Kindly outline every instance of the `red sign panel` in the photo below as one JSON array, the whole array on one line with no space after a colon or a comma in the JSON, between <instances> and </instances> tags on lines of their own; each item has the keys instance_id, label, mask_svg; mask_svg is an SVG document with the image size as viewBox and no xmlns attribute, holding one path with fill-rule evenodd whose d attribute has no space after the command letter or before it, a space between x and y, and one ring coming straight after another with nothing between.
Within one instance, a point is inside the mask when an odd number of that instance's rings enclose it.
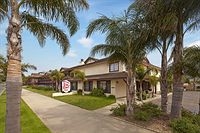
<instances>
[{"instance_id":1,"label":"red sign panel","mask_svg":"<svg viewBox=\"0 0 200 133\"><path fill-rule=\"evenodd\" d=\"M70 82L67 80L63 80L62 83L62 91L65 92L69 92L71 87Z\"/></svg>"}]
</instances>

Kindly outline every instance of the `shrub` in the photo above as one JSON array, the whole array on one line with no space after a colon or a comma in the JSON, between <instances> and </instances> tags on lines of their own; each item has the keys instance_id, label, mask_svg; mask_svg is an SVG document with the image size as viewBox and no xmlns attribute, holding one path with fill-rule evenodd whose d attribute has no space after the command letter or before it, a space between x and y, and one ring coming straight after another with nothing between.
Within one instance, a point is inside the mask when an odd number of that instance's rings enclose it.
<instances>
[{"instance_id":1,"label":"shrub","mask_svg":"<svg viewBox=\"0 0 200 133\"><path fill-rule=\"evenodd\" d=\"M190 118L186 118L184 117L180 119L178 119L171 121L170 125L172 128L174 133L200 133L200 127L197 125L193 124Z\"/></svg>"},{"instance_id":2,"label":"shrub","mask_svg":"<svg viewBox=\"0 0 200 133\"><path fill-rule=\"evenodd\" d=\"M137 120L146 121L150 120L151 116L151 114L146 111L138 111L134 113L134 118Z\"/></svg>"},{"instance_id":3,"label":"shrub","mask_svg":"<svg viewBox=\"0 0 200 133\"><path fill-rule=\"evenodd\" d=\"M104 91L102 88L93 88L91 93L90 94L90 95L100 97L105 96Z\"/></svg>"},{"instance_id":4,"label":"shrub","mask_svg":"<svg viewBox=\"0 0 200 133\"><path fill-rule=\"evenodd\" d=\"M162 112L158 105L151 103L146 103L141 106L141 110L145 110L146 111L153 117L157 117L161 116Z\"/></svg>"},{"instance_id":5,"label":"shrub","mask_svg":"<svg viewBox=\"0 0 200 133\"><path fill-rule=\"evenodd\" d=\"M77 92L78 95L82 95L82 91L83 93L82 89L78 89Z\"/></svg>"},{"instance_id":6,"label":"shrub","mask_svg":"<svg viewBox=\"0 0 200 133\"><path fill-rule=\"evenodd\" d=\"M191 112L183 108L182 107L182 111L181 109L182 113L181 111L182 117L186 117L189 118L194 117L194 114Z\"/></svg>"},{"instance_id":7,"label":"shrub","mask_svg":"<svg viewBox=\"0 0 200 133\"><path fill-rule=\"evenodd\" d=\"M111 99L115 99L115 96L113 95L109 95L108 98Z\"/></svg>"},{"instance_id":8,"label":"shrub","mask_svg":"<svg viewBox=\"0 0 200 133\"><path fill-rule=\"evenodd\" d=\"M111 108L110 112L111 111L113 112L111 113L115 116L125 116L126 108L126 104L117 104L119 105L115 108Z\"/></svg>"},{"instance_id":9,"label":"shrub","mask_svg":"<svg viewBox=\"0 0 200 133\"><path fill-rule=\"evenodd\" d=\"M197 115L193 117L193 122L194 124L199 126L200 128L200 115Z\"/></svg>"},{"instance_id":10,"label":"shrub","mask_svg":"<svg viewBox=\"0 0 200 133\"><path fill-rule=\"evenodd\" d=\"M151 103L146 103L142 105L141 106L136 108L135 110L134 117L135 119L143 121L147 121L153 118L154 117L158 117L162 115L161 109L158 107L159 106Z\"/></svg>"}]
</instances>

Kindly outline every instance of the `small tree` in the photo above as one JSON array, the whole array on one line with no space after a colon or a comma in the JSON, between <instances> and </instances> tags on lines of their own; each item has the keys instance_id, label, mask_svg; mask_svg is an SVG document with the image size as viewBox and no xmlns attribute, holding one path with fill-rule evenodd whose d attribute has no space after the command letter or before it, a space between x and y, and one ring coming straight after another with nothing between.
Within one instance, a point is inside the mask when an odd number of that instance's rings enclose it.
<instances>
[{"instance_id":1,"label":"small tree","mask_svg":"<svg viewBox=\"0 0 200 133\"><path fill-rule=\"evenodd\" d=\"M82 81L83 84L85 80L86 81L85 73L79 70L75 70L71 72L72 77L76 78ZM82 84L82 95L84 95L84 87Z\"/></svg>"},{"instance_id":2,"label":"small tree","mask_svg":"<svg viewBox=\"0 0 200 133\"><path fill-rule=\"evenodd\" d=\"M60 85L61 79L62 81L65 76L65 74L61 72L56 69L57 70L53 70L50 74L50 78L54 81L55 81L56 86L55 84L55 90L61 92L61 86Z\"/></svg>"},{"instance_id":3,"label":"small tree","mask_svg":"<svg viewBox=\"0 0 200 133\"><path fill-rule=\"evenodd\" d=\"M153 86L152 91L152 97L154 97L154 93L155 93L156 86L159 80L159 78L154 74L155 75L151 75L147 78L149 78L149 83L150 81L151 86Z\"/></svg>"},{"instance_id":4,"label":"small tree","mask_svg":"<svg viewBox=\"0 0 200 133\"><path fill-rule=\"evenodd\" d=\"M149 73L151 69L147 69L149 68L145 69L143 66L139 65L138 65L136 69L136 73L137 79L139 79L140 88L139 91L140 95L140 99L143 103L143 97L142 99L143 91L142 83L146 75L149 74Z\"/></svg>"}]
</instances>

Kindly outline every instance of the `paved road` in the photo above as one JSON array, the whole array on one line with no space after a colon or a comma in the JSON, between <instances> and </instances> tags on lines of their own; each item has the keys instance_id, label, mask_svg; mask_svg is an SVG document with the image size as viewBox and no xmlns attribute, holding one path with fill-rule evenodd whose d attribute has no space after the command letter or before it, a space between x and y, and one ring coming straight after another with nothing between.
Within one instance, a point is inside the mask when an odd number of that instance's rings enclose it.
<instances>
[{"instance_id":1,"label":"paved road","mask_svg":"<svg viewBox=\"0 0 200 133\"><path fill-rule=\"evenodd\" d=\"M190 91L185 91L183 94L183 100L182 104L183 102L183 107L186 108L186 109L196 113L198 113L199 109L199 102L200 92ZM173 95L169 95L168 98L168 112L172 111L171 110L172 96ZM157 104L160 105L160 99L155 99L157 100L153 100L152 102Z\"/></svg>"},{"instance_id":2,"label":"paved road","mask_svg":"<svg viewBox=\"0 0 200 133\"><path fill-rule=\"evenodd\" d=\"M22 93L22 97L23 99L39 117L50 130L54 133L152 133L151 131L144 129L120 120L117 120L109 116L103 115L99 113L91 111L88 111L75 106L70 105L48 97L25 90L23 90Z\"/></svg>"}]
</instances>

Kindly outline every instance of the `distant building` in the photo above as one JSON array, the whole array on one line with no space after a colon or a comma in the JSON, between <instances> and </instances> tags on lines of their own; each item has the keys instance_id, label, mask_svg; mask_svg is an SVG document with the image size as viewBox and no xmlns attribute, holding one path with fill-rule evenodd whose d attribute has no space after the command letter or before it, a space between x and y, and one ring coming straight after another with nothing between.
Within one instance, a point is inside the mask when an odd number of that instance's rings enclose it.
<instances>
[{"instance_id":1,"label":"distant building","mask_svg":"<svg viewBox=\"0 0 200 133\"><path fill-rule=\"evenodd\" d=\"M38 72L40 73L33 73L29 76L26 84L28 85L32 85L45 86L53 86L51 87L55 86L55 82L51 80L48 73L42 72Z\"/></svg>"},{"instance_id":2,"label":"distant building","mask_svg":"<svg viewBox=\"0 0 200 133\"><path fill-rule=\"evenodd\" d=\"M85 61L82 59L79 65L69 68L62 68L59 70L65 73L65 79L69 80L71 83L71 89L74 90L82 89L82 85L84 87L84 91L89 92L94 88L103 88L105 93L115 95L117 98L126 96L126 90L127 84L126 86L127 73L125 65L121 62L115 62L109 63L108 58L98 59L97 59L90 57L85 60ZM72 70L79 70L85 73L87 81L83 82L77 79L70 77L70 72L74 71ZM156 73L158 78L160 75L160 68L156 66L151 64L147 58L143 61L142 65L146 68L150 68L148 67L155 68L156 71L157 69L157 74L155 71L151 71L152 75ZM149 90L152 88L149 82L148 78L145 78L142 85L144 90ZM160 91L160 82L156 85L156 90L158 90L154 93L159 93ZM136 77L136 84L137 90L139 87L139 83Z\"/></svg>"}]
</instances>

